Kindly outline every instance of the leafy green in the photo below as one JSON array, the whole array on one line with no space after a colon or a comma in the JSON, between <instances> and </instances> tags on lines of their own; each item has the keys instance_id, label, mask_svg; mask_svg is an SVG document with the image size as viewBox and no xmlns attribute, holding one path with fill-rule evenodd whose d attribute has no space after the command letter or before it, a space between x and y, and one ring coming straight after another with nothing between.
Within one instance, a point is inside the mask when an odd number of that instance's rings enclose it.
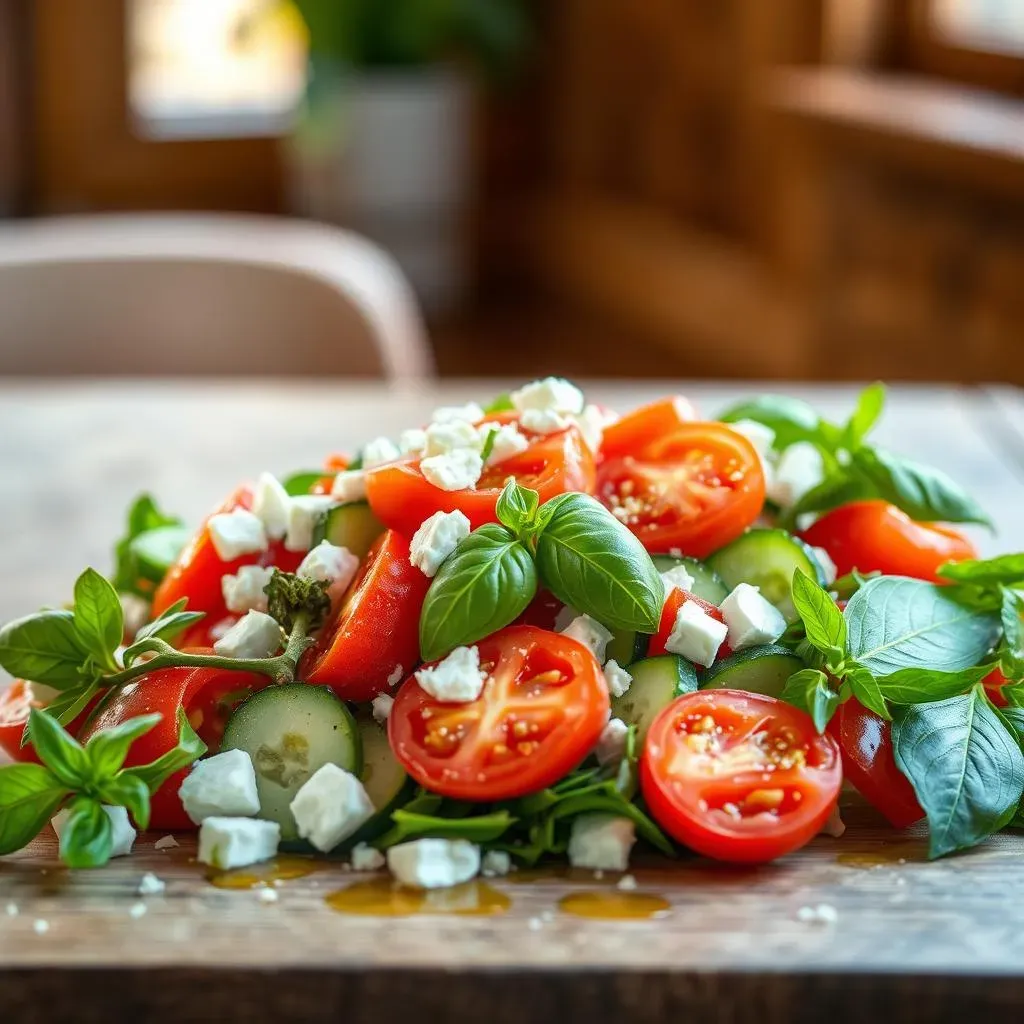
<instances>
[{"instance_id":1,"label":"leafy green","mask_svg":"<svg viewBox=\"0 0 1024 1024\"><path fill-rule=\"evenodd\" d=\"M0 856L15 852L29 843L45 826L70 791L46 766L27 763L17 763L0 766Z\"/></svg>"},{"instance_id":2,"label":"leafy green","mask_svg":"<svg viewBox=\"0 0 1024 1024\"><path fill-rule=\"evenodd\" d=\"M176 746L149 764L132 768L131 773L140 779L154 792L172 775L195 762L207 752L207 746L200 738L191 725L183 708L179 708L177 721L178 727L178 734Z\"/></svg>"},{"instance_id":3,"label":"leafy green","mask_svg":"<svg viewBox=\"0 0 1024 1024\"><path fill-rule=\"evenodd\" d=\"M134 637L135 641L156 637L169 642L193 625L205 618L205 612L193 612L185 610L187 599L183 598L166 609L156 618L139 629ZM130 663L125 651L125 664Z\"/></svg>"},{"instance_id":4,"label":"leafy green","mask_svg":"<svg viewBox=\"0 0 1024 1024\"><path fill-rule=\"evenodd\" d=\"M162 513L150 495L142 493L130 506L127 516L126 531L115 547L115 568L112 582L117 592L134 594L147 598L152 594L151 580L148 584L140 572L136 555L131 548L134 540L146 532L168 526L181 526L183 522L179 518Z\"/></svg>"},{"instance_id":5,"label":"leafy green","mask_svg":"<svg viewBox=\"0 0 1024 1024\"><path fill-rule=\"evenodd\" d=\"M751 420L763 424L775 432L774 448L782 450L797 442L806 441L820 444L824 423L816 412L808 403L790 397L775 395L763 395L731 407L717 417L723 422L731 423L743 420Z\"/></svg>"},{"instance_id":6,"label":"leafy green","mask_svg":"<svg viewBox=\"0 0 1024 1024\"><path fill-rule=\"evenodd\" d=\"M515 408L510 395L507 391L498 395L488 404L484 407L485 414L490 415L496 413L510 411Z\"/></svg>"},{"instance_id":7,"label":"leafy green","mask_svg":"<svg viewBox=\"0 0 1024 1024\"><path fill-rule=\"evenodd\" d=\"M295 472L282 481L282 485L287 493L291 496L299 496L309 494L311 490L320 480L335 476L333 472L325 470L307 470Z\"/></svg>"},{"instance_id":8,"label":"leafy green","mask_svg":"<svg viewBox=\"0 0 1024 1024\"><path fill-rule=\"evenodd\" d=\"M110 859L113 840L113 831L110 818L99 801L87 796L78 796L68 806L68 817L62 830L59 847L61 859L71 868L90 868L102 866Z\"/></svg>"},{"instance_id":9,"label":"leafy green","mask_svg":"<svg viewBox=\"0 0 1024 1024\"><path fill-rule=\"evenodd\" d=\"M515 821L508 811L504 810L457 818L442 817L412 812L400 808L392 813L392 828L374 841L374 846L382 850L409 841L425 837L456 839L464 839L478 844L493 842L505 834Z\"/></svg>"},{"instance_id":10,"label":"leafy green","mask_svg":"<svg viewBox=\"0 0 1024 1024\"><path fill-rule=\"evenodd\" d=\"M85 754L91 764L92 772L98 777L114 776L122 767L131 745L136 739L153 729L161 719L161 715L157 713L135 717L97 732L88 741L85 748Z\"/></svg>"},{"instance_id":11,"label":"leafy green","mask_svg":"<svg viewBox=\"0 0 1024 1024\"><path fill-rule=\"evenodd\" d=\"M539 500L538 492L519 485L514 478L510 478L501 492L496 505L496 514L499 521L521 540L526 540L536 519Z\"/></svg>"},{"instance_id":12,"label":"leafy green","mask_svg":"<svg viewBox=\"0 0 1024 1024\"><path fill-rule=\"evenodd\" d=\"M77 579L74 588L73 622L79 641L89 652L98 664L113 671L118 668L113 654L121 643L124 632L124 619L122 606L116 591L109 581L93 569L87 568Z\"/></svg>"},{"instance_id":13,"label":"leafy green","mask_svg":"<svg viewBox=\"0 0 1024 1024\"><path fill-rule=\"evenodd\" d=\"M957 582L985 585L999 585L1012 586L1018 583L1024 584L1024 553L1008 554L985 560L969 560L946 563L938 569L939 575Z\"/></svg>"},{"instance_id":14,"label":"leafy green","mask_svg":"<svg viewBox=\"0 0 1024 1024\"><path fill-rule=\"evenodd\" d=\"M822 734L840 702L839 694L830 686L828 678L823 671L808 668L800 670L789 677L780 695L780 699L807 712L811 717L818 732Z\"/></svg>"},{"instance_id":15,"label":"leafy green","mask_svg":"<svg viewBox=\"0 0 1024 1024\"><path fill-rule=\"evenodd\" d=\"M77 740L70 736L53 717L33 709L30 713L30 725L31 743L41 760L61 783L71 789L80 789L89 786L93 775L93 768L89 757Z\"/></svg>"},{"instance_id":16,"label":"leafy green","mask_svg":"<svg viewBox=\"0 0 1024 1024\"><path fill-rule=\"evenodd\" d=\"M843 681L852 695L864 706L886 720L892 719L886 703L885 696L877 679L866 669L856 665L845 673Z\"/></svg>"},{"instance_id":17,"label":"leafy green","mask_svg":"<svg viewBox=\"0 0 1024 1024\"><path fill-rule=\"evenodd\" d=\"M808 641L823 654L828 655L837 650L841 656L846 647L847 629L843 615L828 592L798 568L794 572L792 587L793 602L802 620Z\"/></svg>"},{"instance_id":18,"label":"leafy green","mask_svg":"<svg viewBox=\"0 0 1024 1024\"><path fill-rule=\"evenodd\" d=\"M1024 679L1024 600L1018 592L1004 588L1002 596L1001 619L1003 630L1003 639L1001 650L1000 667L1006 679L1014 681Z\"/></svg>"},{"instance_id":19,"label":"leafy green","mask_svg":"<svg viewBox=\"0 0 1024 1024\"><path fill-rule=\"evenodd\" d=\"M64 689L80 684L88 652L79 635L72 612L58 609L50 609L12 621L0 628L0 666L13 676L46 684L58 689Z\"/></svg>"},{"instance_id":20,"label":"leafy green","mask_svg":"<svg viewBox=\"0 0 1024 1024\"><path fill-rule=\"evenodd\" d=\"M884 407L886 392L884 384L875 382L864 389L859 396L853 413L847 423L843 433L843 446L850 449L860 446L880 418Z\"/></svg>"},{"instance_id":21,"label":"leafy green","mask_svg":"<svg viewBox=\"0 0 1024 1024\"><path fill-rule=\"evenodd\" d=\"M917 667L905 668L875 680L880 691L886 699L896 704L913 704L945 700L950 697L965 693L973 687L991 671L992 665L983 665L957 671L947 672Z\"/></svg>"}]
</instances>

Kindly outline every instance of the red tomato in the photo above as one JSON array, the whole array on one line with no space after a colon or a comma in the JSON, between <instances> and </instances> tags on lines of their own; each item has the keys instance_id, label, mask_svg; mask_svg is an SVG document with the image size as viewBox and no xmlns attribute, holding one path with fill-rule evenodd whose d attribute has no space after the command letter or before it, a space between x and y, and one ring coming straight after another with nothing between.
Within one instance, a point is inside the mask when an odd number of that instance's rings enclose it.
<instances>
[{"instance_id":1,"label":"red tomato","mask_svg":"<svg viewBox=\"0 0 1024 1024\"><path fill-rule=\"evenodd\" d=\"M32 745L21 746L21 740L32 708L44 708L57 694L49 688L36 683L15 679L5 690L0 691L0 752L6 753L13 761L41 763ZM75 737L99 698L97 695L65 729Z\"/></svg>"},{"instance_id":2,"label":"red tomato","mask_svg":"<svg viewBox=\"0 0 1024 1024\"><path fill-rule=\"evenodd\" d=\"M829 724L828 730L839 743L845 777L869 803L882 813L895 828L904 828L925 816L910 783L897 767L893 751L890 724L852 698L841 705Z\"/></svg>"},{"instance_id":3,"label":"red tomato","mask_svg":"<svg viewBox=\"0 0 1024 1024\"><path fill-rule=\"evenodd\" d=\"M819 832L836 803L842 780L839 750L831 736L817 734L807 713L771 697L734 690L706 690L683 695L664 708L650 726L640 764L640 781L645 802L662 828L681 843L706 856L733 862L756 863L768 861L800 848Z\"/></svg>"},{"instance_id":4,"label":"red tomato","mask_svg":"<svg viewBox=\"0 0 1024 1024\"><path fill-rule=\"evenodd\" d=\"M236 623L241 616L235 613L229 613L222 617L218 618L208 615L186 631L176 646L180 648L212 648L214 642Z\"/></svg>"},{"instance_id":5,"label":"red tomato","mask_svg":"<svg viewBox=\"0 0 1024 1024\"><path fill-rule=\"evenodd\" d=\"M373 511L384 524L410 537L423 521L435 512L461 510L469 519L473 529L496 520L495 505L508 477L514 476L522 486L537 490L541 504L551 498L569 491L593 492L595 477L593 456L575 425L549 435L539 435L524 431L531 440L530 446L523 452L485 470L474 488L447 492L428 482L419 468L419 459L393 463L369 471L366 478L367 497ZM508 422L516 417L506 414L501 417L490 417L492 421Z\"/></svg>"},{"instance_id":6,"label":"red tomato","mask_svg":"<svg viewBox=\"0 0 1024 1024\"><path fill-rule=\"evenodd\" d=\"M131 767L152 762L177 745L178 709L184 708L189 721L213 754L217 751L228 719L236 706L250 694L269 685L271 681L265 676L219 669L181 667L158 670L129 684L112 700L81 737L83 743L99 730L141 715L157 712L163 717L155 727L132 744L124 765ZM178 796L178 789L189 770L185 769L170 777L151 799L151 828L170 830L195 829L194 825L185 813ZM211 653L202 649L190 649L194 653Z\"/></svg>"},{"instance_id":7,"label":"red tomato","mask_svg":"<svg viewBox=\"0 0 1024 1024\"><path fill-rule=\"evenodd\" d=\"M686 397L676 395L665 398L639 408L605 427L600 451L604 458L619 458L635 454L652 442L673 432L679 427L699 418L695 406Z\"/></svg>"},{"instance_id":8,"label":"red tomato","mask_svg":"<svg viewBox=\"0 0 1024 1024\"><path fill-rule=\"evenodd\" d=\"M1009 682L998 667L990 672L982 681L990 701L997 707L1006 707L1009 703L1002 690Z\"/></svg>"},{"instance_id":9,"label":"red tomato","mask_svg":"<svg viewBox=\"0 0 1024 1024\"><path fill-rule=\"evenodd\" d=\"M724 624L724 618L720 610L709 602L691 593L675 588L666 598L657 632L651 639L647 656L651 657L667 653L666 645L673 628L679 609L687 602L696 603L712 618ZM726 656L732 651L724 641L718 652L719 659Z\"/></svg>"},{"instance_id":10,"label":"red tomato","mask_svg":"<svg viewBox=\"0 0 1024 1024\"><path fill-rule=\"evenodd\" d=\"M958 530L941 524L916 522L895 506L880 500L869 500L850 503L828 512L801 535L810 544L824 548L835 563L839 574L844 575L856 568L864 573L873 571L941 582L935 571L945 562L977 558L977 553L972 543Z\"/></svg>"},{"instance_id":11,"label":"red tomato","mask_svg":"<svg viewBox=\"0 0 1024 1024\"><path fill-rule=\"evenodd\" d=\"M555 631L556 622L560 613L565 606L562 602L549 591L545 589L539 589L534 598L525 610L513 624L518 625L529 625L538 627L542 629Z\"/></svg>"},{"instance_id":12,"label":"red tomato","mask_svg":"<svg viewBox=\"0 0 1024 1024\"><path fill-rule=\"evenodd\" d=\"M765 485L760 459L748 440L721 423L688 423L625 456L607 459L598 471L597 497L654 553L677 549L701 559L741 535L756 520L764 505Z\"/></svg>"},{"instance_id":13,"label":"red tomato","mask_svg":"<svg viewBox=\"0 0 1024 1024\"><path fill-rule=\"evenodd\" d=\"M369 700L394 684L396 670L400 679L419 663L419 621L421 608L431 580L409 562L409 544L401 535L389 529L376 541L341 602L339 612L304 659L301 675L307 682L328 685L344 700Z\"/></svg>"},{"instance_id":14,"label":"red tomato","mask_svg":"<svg viewBox=\"0 0 1024 1024\"><path fill-rule=\"evenodd\" d=\"M465 703L443 703L428 695L412 677L402 685L388 720L389 740L396 757L412 778L428 789L453 798L480 801L494 801L514 798L546 788L578 765L593 748L609 717L609 694L600 667L588 648L568 637L529 626L509 626L477 644L482 668L488 675L479 699Z\"/></svg>"}]
</instances>

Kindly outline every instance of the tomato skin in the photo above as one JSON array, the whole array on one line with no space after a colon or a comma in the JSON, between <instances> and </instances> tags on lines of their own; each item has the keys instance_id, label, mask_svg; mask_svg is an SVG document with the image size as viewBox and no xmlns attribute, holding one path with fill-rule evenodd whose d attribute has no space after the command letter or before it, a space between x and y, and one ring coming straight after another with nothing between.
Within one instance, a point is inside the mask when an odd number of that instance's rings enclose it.
<instances>
[{"instance_id":1,"label":"tomato skin","mask_svg":"<svg viewBox=\"0 0 1024 1024\"><path fill-rule=\"evenodd\" d=\"M304 659L300 676L310 683L327 685L343 700L369 700L392 686L397 665L403 676L419 663L419 621L421 608L431 580L409 562L409 542L394 530L388 530L376 541L341 602L337 614Z\"/></svg>"},{"instance_id":2,"label":"tomato skin","mask_svg":"<svg viewBox=\"0 0 1024 1024\"><path fill-rule=\"evenodd\" d=\"M529 626L509 626L478 642L481 666L489 674L478 700L465 703L445 703L432 698L412 676L402 685L388 719L389 742L397 759L416 782L428 789L453 798L487 802L514 798L544 789L576 767L593 748L608 719L611 699L600 667L590 650L570 637Z\"/></svg>"},{"instance_id":3,"label":"tomato skin","mask_svg":"<svg viewBox=\"0 0 1024 1024\"><path fill-rule=\"evenodd\" d=\"M29 681L16 679L5 689L0 692L0 751L15 761L29 763L41 763L32 744L21 745L22 739L31 708L43 709L57 694L49 688ZM77 737L79 731L99 699L98 695L91 700L77 717L65 727L71 735Z\"/></svg>"},{"instance_id":4,"label":"tomato skin","mask_svg":"<svg viewBox=\"0 0 1024 1024\"><path fill-rule=\"evenodd\" d=\"M1003 691L1004 687L1009 685L1009 681L997 666L982 681L990 701L997 707L1007 707L1009 702Z\"/></svg>"},{"instance_id":5,"label":"tomato skin","mask_svg":"<svg viewBox=\"0 0 1024 1024\"><path fill-rule=\"evenodd\" d=\"M683 695L661 710L650 726L640 763L640 783L645 802L659 825L679 842L708 857L740 863L763 863L800 848L818 833L834 807L842 782L839 747L831 736L817 734L807 713L768 696L733 690L707 690Z\"/></svg>"},{"instance_id":6,"label":"tomato skin","mask_svg":"<svg viewBox=\"0 0 1024 1024\"><path fill-rule=\"evenodd\" d=\"M807 543L824 548L835 563L840 576L857 569L863 573L879 571L887 575L900 575L936 582L947 582L937 575L937 569L946 562L977 558L977 552L973 544L958 529L940 524L915 522L900 509L882 500L866 500L846 504L825 514L801 535Z\"/></svg>"},{"instance_id":7,"label":"tomato skin","mask_svg":"<svg viewBox=\"0 0 1024 1024\"><path fill-rule=\"evenodd\" d=\"M558 617L565 605L547 589L540 588L531 602L513 625L530 625L543 629L556 632L556 624Z\"/></svg>"},{"instance_id":8,"label":"tomato skin","mask_svg":"<svg viewBox=\"0 0 1024 1024\"><path fill-rule=\"evenodd\" d=\"M657 631L649 643L647 658L668 653L666 645L673 628L679 609L687 602L695 603L713 619L724 624L724 617L720 610L708 601L676 587L666 599ZM727 641L723 641L716 658L723 658L732 652Z\"/></svg>"},{"instance_id":9,"label":"tomato skin","mask_svg":"<svg viewBox=\"0 0 1024 1024\"><path fill-rule=\"evenodd\" d=\"M527 450L485 470L475 488L452 491L443 490L428 482L419 468L419 459L391 463L369 471L366 478L367 499L375 515L387 526L411 537L425 519L436 512L460 510L467 516L473 529L497 521L495 506L508 476L515 476L523 486L536 490L541 504L557 495L571 491L593 493L595 482L594 458L575 425L549 435L538 435L525 431L532 443ZM512 422L516 416L506 414L488 418L489 422Z\"/></svg>"},{"instance_id":10,"label":"tomato skin","mask_svg":"<svg viewBox=\"0 0 1024 1024\"><path fill-rule=\"evenodd\" d=\"M679 394L664 398L634 410L605 427L601 447L602 458L618 458L636 454L656 439L671 433L684 424L699 419L698 411L690 400Z\"/></svg>"},{"instance_id":11,"label":"tomato skin","mask_svg":"<svg viewBox=\"0 0 1024 1024\"><path fill-rule=\"evenodd\" d=\"M852 698L841 705L829 723L828 732L838 741L841 751L844 775L851 785L896 828L905 828L924 817L912 786L896 765L891 736L891 724Z\"/></svg>"}]
</instances>

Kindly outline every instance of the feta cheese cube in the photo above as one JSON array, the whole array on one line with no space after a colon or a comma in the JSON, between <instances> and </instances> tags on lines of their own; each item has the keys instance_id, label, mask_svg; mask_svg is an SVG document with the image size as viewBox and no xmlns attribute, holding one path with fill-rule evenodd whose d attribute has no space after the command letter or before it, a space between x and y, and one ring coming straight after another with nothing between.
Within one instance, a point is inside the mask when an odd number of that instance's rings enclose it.
<instances>
[{"instance_id":1,"label":"feta cheese cube","mask_svg":"<svg viewBox=\"0 0 1024 1024\"><path fill-rule=\"evenodd\" d=\"M520 431L515 423L497 425L492 423L484 423L477 428L481 438L482 444L486 443L487 436L493 431L495 435L493 445L486 461L487 466L499 464L526 450L531 442Z\"/></svg>"},{"instance_id":2,"label":"feta cheese cube","mask_svg":"<svg viewBox=\"0 0 1024 1024\"><path fill-rule=\"evenodd\" d=\"M604 429L618 418L614 413L604 411L596 405L590 404L585 406L582 412L577 416L573 417L573 421L579 429L584 441L594 454L599 451L603 438Z\"/></svg>"},{"instance_id":3,"label":"feta cheese cube","mask_svg":"<svg viewBox=\"0 0 1024 1024\"><path fill-rule=\"evenodd\" d=\"M131 824L126 807L103 805L103 810L111 822L112 836L111 857L127 856L131 853L137 834L136 830ZM50 822L59 840L61 839L71 813L67 808L57 813Z\"/></svg>"},{"instance_id":4,"label":"feta cheese cube","mask_svg":"<svg viewBox=\"0 0 1024 1024\"><path fill-rule=\"evenodd\" d=\"M360 780L353 774L332 763L327 763L317 770L300 788L289 806L296 823L298 834L322 852L328 852L353 833L375 814L375 808Z\"/></svg>"},{"instance_id":5,"label":"feta cheese cube","mask_svg":"<svg viewBox=\"0 0 1024 1024\"><path fill-rule=\"evenodd\" d=\"M665 595L666 601L674 589L679 589L688 593L692 593L694 585L694 579L687 569L685 565L678 565L660 574L665 587Z\"/></svg>"},{"instance_id":6,"label":"feta cheese cube","mask_svg":"<svg viewBox=\"0 0 1024 1024\"><path fill-rule=\"evenodd\" d=\"M214 642L214 652L221 657L254 659L270 657L278 652L284 639L283 632L275 619L265 613L251 610L236 623L219 639Z\"/></svg>"},{"instance_id":7,"label":"feta cheese cube","mask_svg":"<svg viewBox=\"0 0 1024 1024\"><path fill-rule=\"evenodd\" d=\"M487 676L480 668L478 647L474 646L468 647L457 647L444 659L432 667L421 669L415 673L416 680L423 689L437 700L448 702L467 702L476 700L480 695Z\"/></svg>"},{"instance_id":8,"label":"feta cheese cube","mask_svg":"<svg viewBox=\"0 0 1024 1024\"><path fill-rule=\"evenodd\" d=\"M718 652L728 633L727 626L711 616L694 601L686 601L680 606L666 645L667 651L680 655L697 664L708 667L713 663Z\"/></svg>"},{"instance_id":9,"label":"feta cheese cube","mask_svg":"<svg viewBox=\"0 0 1024 1024\"><path fill-rule=\"evenodd\" d=\"M268 546L268 538L261 520L251 512L245 509L236 509L227 513L219 513L211 516L208 522L208 532L218 558L222 561L229 562L244 556L265 551Z\"/></svg>"},{"instance_id":10,"label":"feta cheese cube","mask_svg":"<svg viewBox=\"0 0 1024 1024\"><path fill-rule=\"evenodd\" d=\"M401 454L400 450L389 438L382 436L369 441L363 448L361 453L363 468L370 469L397 460Z\"/></svg>"},{"instance_id":11,"label":"feta cheese cube","mask_svg":"<svg viewBox=\"0 0 1024 1024\"><path fill-rule=\"evenodd\" d=\"M354 871L376 871L384 867L386 862L384 855L378 850L369 846L365 843L359 843L351 850L351 866Z\"/></svg>"},{"instance_id":12,"label":"feta cheese cube","mask_svg":"<svg viewBox=\"0 0 1024 1024\"><path fill-rule=\"evenodd\" d=\"M542 435L547 435L565 429L573 421L555 410L525 409L520 416L520 424L525 430Z\"/></svg>"},{"instance_id":13,"label":"feta cheese cube","mask_svg":"<svg viewBox=\"0 0 1024 1024\"><path fill-rule=\"evenodd\" d=\"M313 532L321 517L338 504L335 496L317 495L303 495L292 498L289 507L288 524L284 544L285 549L292 552L307 552L312 545Z\"/></svg>"},{"instance_id":14,"label":"feta cheese cube","mask_svg":"<svg viewBox=\"0 0 1024 1024\"><path fill-rule=\"evenodd\" d=\"M728 630L728 643L734 651L775 642L786 630L786 620L778 609L761 595L758 587L745 583L739 583L721 603L720 608Z\"/></svg>"},{"instance_id":15,"label":"feta cheese cube","mask_svg":"<svg viewBox=\"0 0 1024 1024\"><path fill-rule=\"evenodd\" d=\"M180 785L178 794L185 812L194 823L201 824L207 817L244 817L258 814L260 810L255 771L250 755L244 750L232 749L198 761Z\"/></svg>"},{"instance_id":16,"label":"feta cheese cube","mask_svg":"<svg viewBox=\"0 0 1024 1024\"><path fill-rule=\"evenodd\" d=\"M625 871L628 867L630 851L635 841L635 827L630 819L608 814L594 813L577 816L572 822L568 850L569 861L572 866L597 870Z\"/></svg>"},{"instance_id":17,"label":"feta cheese cube","mask_svg":"<svg viewBox=\"0 0 1024 1024\"><path fill-rule=\"evenodd\" d=\"M619 666L613 658L606 663L603 670L604 677L611 696L617 698L623 696L629 689L632 683L632 676L627 670Z\"/></svg>"},{"instance_id":18,"label":"feta cheese cube","mask_svg":"<svg viewBox=\"0 0 1024 1024\"><path fill-rule=\"evenodd\" d=\"M782 508L788 508L795 504L801 497L821 482L824 476L824 468L821 454L815 446L808 442L797 442L786 449L780 457L772 479L768 481L767 496L770 500Z\"/></svg>"},{"instance_id":19,"label":"feta cheese cube","mask_svg":"<svg viewBox=\"0 0 1024 1024\"><path fill-rule=\"evenodd\" d=\"M388 867L399 883L407 887L429 889L450 887L468 881L478 874L481 860L479 847L465 840L451 840L436 838L426 838L391 847L386 854Z\"/></svg>"},{"instance_id":20,"label":"feta cheese cube","mask_svg":"<svg viewBox=\"0 0 1024 1024\"><path fill-rule=\"evenodd\" d=\"M621 762L626 753L626 741L629 730L628 726L619 718L611 718L600 735L594 751L595 757L602 766Z\"/></svg>"},{"instance_id":21,"label":"feta cheese cube","mask_svg":"<svg viewBox=\"0 0 1024 1024\"><path fill-rule=\"evenodd\" d=\"M754 420L744 419L725 425L745 437L755 449L762 460L766 462L770 460L776 435L774 430L767 426Z\"/></svg>"},{"instance_id":22,"label":"feta cheese cube","mask_svg":"<svg viewBox=\"0 0 1024 1024\"><path fill-rule=\"evenodd\" d=\"M365 473L361 470L344 470L336 474L332 485L331 497L337 501L343 503L362 501L366 499Z\"/></svg>"},{"instance_id":23,"label":"feta cheese cube","mask_svg":"<svg viewBox=\"0 0 1024 1024\"><path fill-rule=\"evenodd\" d=\"M421 471L429 483L445 491L452 491L473 488L481 476L483 465L480 453L469 449L460 449L448 453L431 456L423 459L420 464Z\"/></svg>"},{"instance_id":24,"label":"feta cheese cube","mask_svg":"<svg viewBox=\"0 0 1024 1024\"><path fill-rule=\"evenodd\" d=\"M268 598L264 591L274 572L274 568L249 565L240 567L237 573L224 575L221 580L222 592L227 610L239 614L253 610L266 612Z\"/></svg>"},{"instance_id":25,"label":"feta cheese cube","mask_svg":"<svg viewBox=\"0 0 1024 1024\"><path fill-rule=\"evenodd\" d=\"M273 540L279 540L284 537L287 527L288 513L291 497L276 477L269 473L262 473L259 478L254 491L252 511L263 524L267 537Z\"/></svg>"},{"instance_id":26,"label":"feta cheese cube","mask_svg":"<svg viewBox=\"0 0 1024 1024\"><path fill-rule=\"evenodd\" d=\"M825 585L830 586L837 580L837 567L827 550L821 547L812 547L812 551L816 560L824 572L825 576Z\"/></svg>"},{"instance_id":27,"label":"feta cheese cube","mask_svg":"<svg viewBox=\"0 0 1024 1024\"><path fill-rule=\"evenodd\" d=\"M432 423L448 423L454 421L466 421L472 424L479 423L485 416L484 409L477 403L471 402L461 406L443 406L434 410L432 417Z\"/></svg>"},{"instance_id":28,"label":"feta cheese cube","mask_svg":"<svg viewBox=\"0 0 1024 1024\"><path fill-rule=\"evenodd\" d=\"M199 829L198 861L221 870L228 870L268 860L276 855L280 841L280 827L277 822L235 817L210 817L203 821Z\"/></svg>"},{"instance_id":29,"label":"feta cheese cube","mask_svg":"<svg viewBox=\"0 0 1024 1024\"><path fill-rule=\"evenodd\" d=\"M413 535L410 546L410 561L428 577L434 577L443 562L453 553L460 542L470 535L470 522L463 512L456 510L451 512L438 511L423 522Z\"/></svg>"},{"instance_id":30,"label":"feta cheese cube","mask_svg":"<svg viewBox=\"0 0 1024 1024\"><path fill-rule=\"evenodd\" d=\"M603 664L605 660L607 643L612 639L612 633L589 615L583 614L573 619L568 626L561 630L562 634L580 642L592 652L599 663Z\"/></svg>"},{"instance_id":31,"label":"feta cheese cube","mask_svg":"<svg viewBox=\"0 0 1024 1024\"><path fill-rule=\"evenodd\" d=\"M399 437L398 445L400 452L404 455L418 455L424 452L427 442L427 436L426 431L420 428L411 428L402 431Z\"/></svg>"},{"instance_id":32,"label":"feta cheese cube","mask_svg":"<svg viewBox=\"0 0 1024 1024\"><path fill-rule=\"evenodd\" d=\"M371 701L372 713L373 717L378 723L382 725L386 723L394 704L395 698L388 694L379 694Z\"/></svg>"},{"instance_id":33,"label":"feta cheese cube","mask_svg":"<svg viewBox=\"0 0 1024 1024\"><path fill-rule=\"evenodd\" d=\"M359 558L345 547L332 544L328 540L324 540L304 557L296 572L297 576L327 583L339 591L347 589L359 567Z\"/></svg>"},{"instance_id":34,"label":"feta cheese cube","mask_svg":"<svg viewBox=\"0 0 1024 1024\"><path fill-rule=\"evenodd\" d=\"M481 873L485 878L506 876L511 870L511 857L508 852L501 850L489 850L484 853L482 858Z\"/></svg>"},{"instance_id":35,"label":"feta cheese cube","mask_svg":"<svg viewBox=\"0 0 1024 1024\"><path fill-rule=\"evenodd\" d=\"M424 455L428 457L445 454L466 449L480 451L483 441L475 425L465 420L454 420L449 422L432 424L425 430L426 440Z\"/></svg>"},{"instance_id":36,"label":"feta cheese cube","mask_svg":"<svg viewBox=\"0 0 1024 1024\"><path fill-rule=\"evenodd\" d=\"M402 664L396 664L386 680L389 687L393 687L403 679L404 671Z\"/></svg>"},{"instance_id":37,"label":"feta cheese cube","mask_svg":"<svg viewBox=\"0 0 1024 1024\"><path fill-rule=\"evenodd\" d=\"M166 883L151 872L146 872L141 879L137 890L138 894L143 896L160 894L164 892L166 888Z\"/></svg>"},{"instance_id":38,"label":"feta cheese cube","mask_svg":"<svg viewBox=\"0 0 1024 1024\"><path fill-rule=\"evenodd\" d=\"M510 397L514 407L521 412L530 409L571 414L581 414L584 408L584 396L581 390L564 378L550 377L534 381L511 393Z\"/></svg>"}]
</instances>

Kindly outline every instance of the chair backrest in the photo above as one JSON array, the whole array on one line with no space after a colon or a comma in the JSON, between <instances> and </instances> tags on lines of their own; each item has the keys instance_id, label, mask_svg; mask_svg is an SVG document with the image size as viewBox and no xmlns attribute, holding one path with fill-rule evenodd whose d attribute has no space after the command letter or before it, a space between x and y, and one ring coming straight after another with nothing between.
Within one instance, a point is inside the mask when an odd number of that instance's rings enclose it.
<instances>
[{"instance_id":1,"label":"chair backrest","mask_svg":"<svg viewBox=\"0 0 1024 1024\"><path fill-rule=\"evenodd\" d=\"M12 223L0 227L0 374L71 374L328 375L416 378L432 375L433 364L417 304L398 267L383 251L359 236L308 222L269 218L191 215L77 217Z\"/></svg>"}]
</instances>

